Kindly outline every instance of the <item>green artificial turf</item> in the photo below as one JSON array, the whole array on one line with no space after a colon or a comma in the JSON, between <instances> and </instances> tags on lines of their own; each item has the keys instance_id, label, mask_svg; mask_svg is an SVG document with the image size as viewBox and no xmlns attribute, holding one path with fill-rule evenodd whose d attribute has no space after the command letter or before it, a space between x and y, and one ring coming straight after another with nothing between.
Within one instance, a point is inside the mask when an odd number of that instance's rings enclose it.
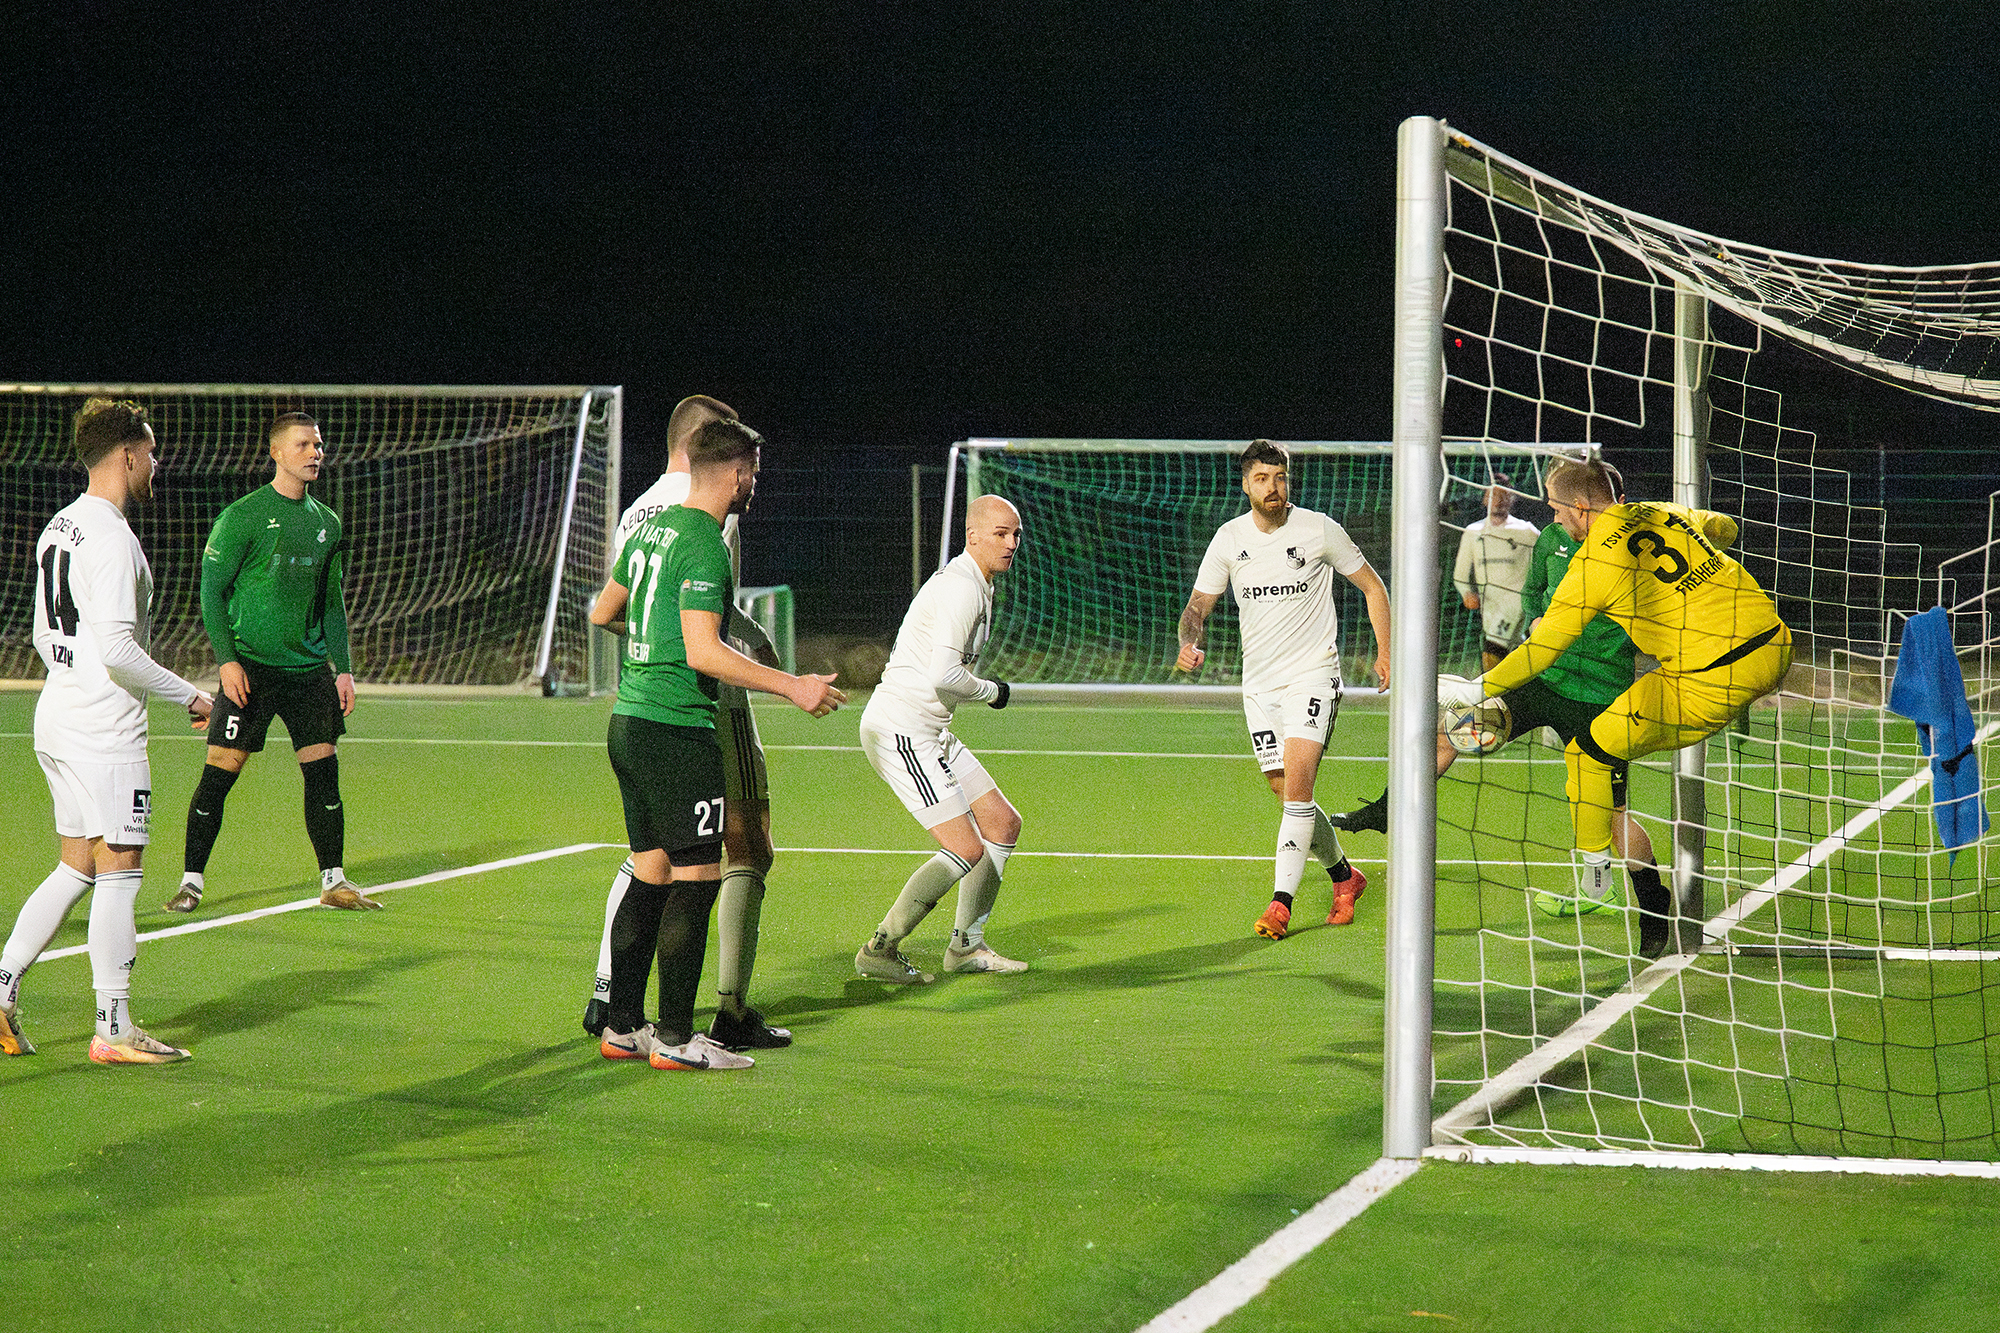
<instances>
[{"instance_id":1,"label":"green artificial turf","mask_svg":"<svg viewBox=\"0 0 2000 1333\"><path fill-rule=\"evenodd\" d=\"M1374 884L1352 929L1321 926L1327 891L1311 868L1292 938L1274 945L1249 933L1268 893L1275 804L1248 759L1234 709L968 708L959 728L1026 817L990 936L1033 971L899 991L854 979L850 960L928 844L853 747L857 709L817 723L780 706L759 710L771 757L777 845L752 998L799 1039L741 1074L669 1074L602 1060L578 1028L618 845L388 891L382 913L292 912L141 942L133 1011L196 1058L166 1068L100 1069L83 1058L92 1022L87 958L46 960L28 977L21 1014L40 1055L0 1063L7 1322L24 1329L1133 1329L1174 1303L1380 1155L1383 943L1379 837L1350 840ZM1792 1281L1820 1243L1844 1266L1819 1309L1889 1310L1892 1285L1918 1275L1929 1311L1984 1291L1994 1232L1990 1183L1816 1179L1786 1204L1735 1175L1429 1166L1232 1319L1229 1329L1434 1326L1563 1327L1550 1303L1602 1310L1592 1328L1733 1327L1643 1320L1656 1293L1730 1312L1768 1306L1767 1268ZM601 749L605 704L527 699L440 701L364 696L341 750L351 877L370 886L574 845L621 842L617 795ZM198 922L303 900L317 889L294 764L279 744L235 788ZM11 915L54 860L45 793L26 738L32 695L0 695L0 797L15 835L0 847L0 912ZM139 913L141 933L187 923L158 909L172 891L200 746L162 709L154 718L155 837ZM1319 790L1329 809L1380 789L1380 714L1345 716ZM934 965L949 924L950 899L907 948ZM1659 1262L1632 1264L1634 1232L1672 1240ZM83 942L81 908L54 947Z\"/></svg>"}]
</instances>

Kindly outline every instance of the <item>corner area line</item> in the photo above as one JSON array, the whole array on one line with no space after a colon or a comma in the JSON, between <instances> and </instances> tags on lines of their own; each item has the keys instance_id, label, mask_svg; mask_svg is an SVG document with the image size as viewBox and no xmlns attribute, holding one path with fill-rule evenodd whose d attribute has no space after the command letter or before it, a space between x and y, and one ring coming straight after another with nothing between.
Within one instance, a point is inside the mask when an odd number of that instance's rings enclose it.
<instances>
[{"instance_id":1,"label":"corner area line","mask_svg":"<svg viewBox=\"0 0 2000 1333\"><path fill-rule=\"evenodd\" d=\"M623 844L581 843L427 874L371 887L366 891L371 895L513 867L584 852L624 846ZM199 932L319 906L318 896L213 919L193 922L141 933L137 938L142 942ZM38 962L87 953L87 944L42 953Z\"/></svg>"},{"instance_id":2,"label":"corner area line","mask_svg":"<svg viewBox=\"0 0 2000 1333\"><path fill-rule=\"evenodd\" d=\"M1238 1260L1203 1286L1141 1327L1136 1333L1203 1333L1240 1309L1265 1290L1277 1276L1329 1239L1333 1234L1417 1170L1421 1160L1382 1158Z\"/></svg>"}]
</instances>

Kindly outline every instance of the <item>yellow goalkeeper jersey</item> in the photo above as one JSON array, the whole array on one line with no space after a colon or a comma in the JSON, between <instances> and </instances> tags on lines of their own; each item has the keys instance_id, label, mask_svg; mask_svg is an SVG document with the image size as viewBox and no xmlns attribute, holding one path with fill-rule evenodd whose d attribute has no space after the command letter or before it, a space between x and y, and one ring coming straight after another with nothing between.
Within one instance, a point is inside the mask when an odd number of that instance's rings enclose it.
<instances>
[{"instance_id":1,"label":"yellow goalkeeper jersey","mask_svg":"<svg viewBox=\"0 0 2000 1333\"><path fill-rule=\"evenodd\" d=\"M1639 650L1658 659L1665 670L1685 672L1706 669L1753 638L1782 625L1774 604L1754 578L1722 549L1733 542L1738 525L1728 516L1669 503L1638 502L1611 506L1596 519L1551 598L1550 605L1527 642L1486 674L1488 694L1499 694L1527 682L1554 661L1598 614L1608 615L1623 628Z\"/></svg>"}]
</instances>

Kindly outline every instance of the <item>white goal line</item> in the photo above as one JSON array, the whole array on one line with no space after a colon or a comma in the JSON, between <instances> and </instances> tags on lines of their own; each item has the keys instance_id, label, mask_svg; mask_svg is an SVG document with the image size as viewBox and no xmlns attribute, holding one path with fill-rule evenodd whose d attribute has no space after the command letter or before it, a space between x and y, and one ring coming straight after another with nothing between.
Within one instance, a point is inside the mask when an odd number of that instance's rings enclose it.
<instances>
[{"instance_id":1,"label":"white goal line","mask_svg":"<svg viewBox=\"0 0 2000 1333\"><path fill-rule=\"evenodd\" d=\"M2000 1179L2000 1161L1899 1159L1753 1153L1536 1148L1452 1144L1425 1149L1424 1158L1462 1163L1644 1167L1699 1170L1739 1170L1800 1173L1954 1177Z\"/></svg>"}]
</instances>

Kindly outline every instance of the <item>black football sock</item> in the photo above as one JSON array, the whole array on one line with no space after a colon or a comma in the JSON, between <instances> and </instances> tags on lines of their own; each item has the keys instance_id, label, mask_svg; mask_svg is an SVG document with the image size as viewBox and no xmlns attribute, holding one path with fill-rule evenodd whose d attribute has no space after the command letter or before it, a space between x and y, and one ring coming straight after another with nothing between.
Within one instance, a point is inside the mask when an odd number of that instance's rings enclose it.
<instances>
[{"instance_id":1,"label":"black football sock","mask_svg":"<svg viewBox=\"0 0 2000 1333\"><path fill-rule=\"evenodd\" d=\"M240 773L205 764L189 807L185 840L184 871L203 874L222 826L226 798Z\"/></svg>"},{"instance_id":2,"label":"black football sock","mask_svg":"<svg viewBox=\"0 0 2000 1333\"><path fill-rule=\"evenodd\" d=\"M301 764L304 789L304 811L306 828L317 859L321 871L344 866L344 810L340 795L337 754Z\"/></svg>"},{"instance_id":3,"label":"black football sock","mask_svg":"<svg viewBox=\"0 0 2000 1333\"><path fill-rule=\"evenodd\" d=\"M660 1007L655 1029L663 1045L680 1045L693 1036L693 1015L708 939L711 912L719 889L718 881L679 881L673 885L657 930L657 949L660 972Z\"/></svg>"},{"instance_id":4,"label":"black football sock","mask_svg":"<svg viewBox=\"0 0 2000 1333\"><path fill-rule=\"evenodd\" d=\"M610 938L611 954L611 980L607 1009L607 1031L629 1032L643 1025L644 997L650 977L662 917L672 886L644 881L633 877L612 919Z\"/></svg>"}]
</instances>

